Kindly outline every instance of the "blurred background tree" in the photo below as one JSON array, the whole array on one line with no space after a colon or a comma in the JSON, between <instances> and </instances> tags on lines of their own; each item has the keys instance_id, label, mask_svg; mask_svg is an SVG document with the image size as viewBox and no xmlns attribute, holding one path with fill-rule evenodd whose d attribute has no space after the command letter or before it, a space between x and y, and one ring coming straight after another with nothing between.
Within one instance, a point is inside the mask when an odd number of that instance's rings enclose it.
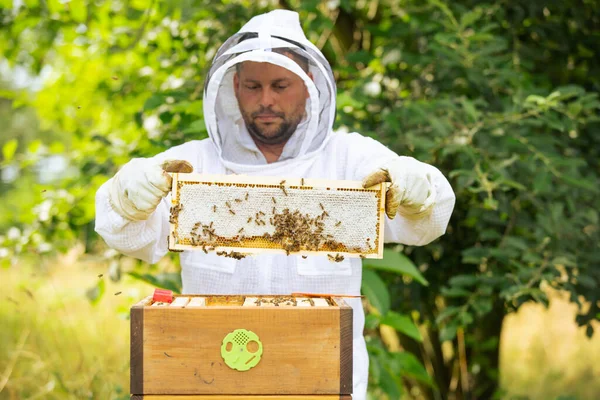
<instances>
[{"instance_id":1,"label":"blurred background tree","mask_svg":"<svg viewBox=\"0 0 600 400\"><path fill-rule=\"evenodd\" d=\"M365 263L363 290L368 299L367 337L371 360L371 396L480 399L503 396L499 386L499 339L505 317L527 302L548 303L548 288L563 290L578 307L577 320L591 337L599 313L599 167L600 2L592 0L554 2L405 0L252 1L56 0L0 0L0 146L2 150L0 200L0 261L5 268L18 268L22 263L62 253L83 242L86 254L99 256L114 281L124 273L155 285L179 289L177 272L130 261L107 249L93 231L95 190L131 157L150 156L184 141L207 137L202 114L202 90L206 71L220 44L252 16L278 7L299 11L306 35L322 50L334 68L338 86L337 131L355 131L376 138L400 154L409 155L439 167L450 180L458 201L446 236L423 248L392 246L383 261ZM88 291L88 297L96 302L105 289L102 281Z\"/></svg>"}]
</instances>

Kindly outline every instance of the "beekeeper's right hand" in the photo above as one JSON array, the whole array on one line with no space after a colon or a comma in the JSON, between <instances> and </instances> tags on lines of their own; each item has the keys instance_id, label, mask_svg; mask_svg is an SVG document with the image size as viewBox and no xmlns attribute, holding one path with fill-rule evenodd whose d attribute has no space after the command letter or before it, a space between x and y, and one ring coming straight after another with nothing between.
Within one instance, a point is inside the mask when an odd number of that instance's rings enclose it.
<instances>
[{"instance_id":1,"label":"beekeeper's right hand","mask_svg":"<svg viewBox=\"0 0 600 400\"><path fill-rule=\"evenodd\" d=\"M167 195L171 189L172 179L168 172L181 172L188 173L193 171L192 165L186 161L180 160L171 160L161 161L151 158L135 158L124 165L112 179L109 190L109 197L113 210L124 218L133 221L146 220L154 211L163 197Z\"/></svg>"}]
</instances>

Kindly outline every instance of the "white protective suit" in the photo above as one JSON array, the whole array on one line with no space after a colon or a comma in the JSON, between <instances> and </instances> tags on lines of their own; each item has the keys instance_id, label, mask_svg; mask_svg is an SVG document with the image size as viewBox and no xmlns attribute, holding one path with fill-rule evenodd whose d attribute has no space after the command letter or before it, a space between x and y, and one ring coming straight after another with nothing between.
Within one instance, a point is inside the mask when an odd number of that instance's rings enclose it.
<instances>
[{"instance_id":1,"label":"white protective suit","mask_svg":"<svg viewBox=\"0 0 600 400\"><path fill-rule=\"evenodd\" d=\"M170 149L154 158L185 160L192 164L195 172L213 174L237 174L346 180L361 180L374 171L400 157L378 142L357 133L333 133L332 126L334 121L336 88L330 65L318 49L305 38L296 12L278 10L252 18L239 32L225 42L215 57L207 79L204 95L204 114L210 139L189 142ZM359 295L361 287L361 259L346 259L340 263L332 263L325 257L312 256L305 259L299 256L267 255L247 257L241 260L220 257L210 253L185 251L181 255L183 293L240 294L288 294L292 292L308 292ZM239 110L233 89L235 64L246 60L272 63L287 68L302 78L311 96L306 104L306 116L286 145L278 162L268 164L247 131ZM145 221L131 221L123 218L110 206L109 181L98 190L96 201L96 230L112 248L150 263L156 263L167 253L170 195L163 199L156 210ZM431 212L418 219L406 219L400 215L386 220L385 241L412 245L424 245L444 234L454 205L454 194L447 180L436 168L423 164L430 172L436 192L435 204ZM363 336L364 314L360 299L348 299L354 311L353 399L360 400L366 399L368 373L368 354ZM307 58L313 79L292 59L270 49L287 48Z\"/></svg>"}]
</instances>

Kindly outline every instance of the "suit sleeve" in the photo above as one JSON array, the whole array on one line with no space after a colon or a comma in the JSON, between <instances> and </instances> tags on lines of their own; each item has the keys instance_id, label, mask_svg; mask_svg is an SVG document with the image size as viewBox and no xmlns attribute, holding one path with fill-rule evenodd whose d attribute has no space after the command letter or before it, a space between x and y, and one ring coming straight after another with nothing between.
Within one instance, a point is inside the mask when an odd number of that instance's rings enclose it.
<instances>
[{"instance_id":1,"label":"suit sleeve","mask_svg":"<svg viewBox=\"0 0 600 400\"><path fill-rule=\"evenodd\" d=\"M167 239L170 229L169 218L171 198L170 194L163 198L155 210L146 221L131 221L124 218L114 211L109 199L109 188L113 178L111 178L98 189L95 200L96 211L95 230L105 241L108 246L124 254L152 264L158 262L168 251ZM196 162L197 157L192 152L191 146L182 145L168 150L153 157L161 160L172 159L182 159L192 163L196 172L198 166Z\"/></svg>"},{"instance_id":2,"label":"suit sleeve","mask_svg":"<svg viewBox=\"0 0 600 400\"><path fill-rule=\"evenodd\" d=\"M448 181L438 169L430 165L423 163L426 167L430 169L437 194L436 200L432 212L419 219L407 219L399 214L392 220L386 216L384 236L387 242L418 246L426 245L444 234L448 225L455 203L455 195ZM356 133L347 134L348 169L349 179L362 180L371 173L383 167L389 162L399 156L382 144L375 140Z\"/></svg>"}]
</instances>

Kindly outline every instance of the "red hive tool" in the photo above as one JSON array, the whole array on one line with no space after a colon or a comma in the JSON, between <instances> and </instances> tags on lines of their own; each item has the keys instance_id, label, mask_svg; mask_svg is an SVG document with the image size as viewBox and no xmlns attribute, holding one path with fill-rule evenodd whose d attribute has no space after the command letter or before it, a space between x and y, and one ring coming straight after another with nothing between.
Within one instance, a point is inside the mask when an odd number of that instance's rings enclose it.
<instances>
[{"instance_id":1,"label":"red hive tool","mask_svg":"<svg viewBox=\"0 0 600 400\"><path fill-rule=\"evenodd\" d=\"M172 303L173 299L173 292L169 290L159 289L155 289L153 296L153 301L156 302L161 302Z\"/></svg>"}]
</instances>

